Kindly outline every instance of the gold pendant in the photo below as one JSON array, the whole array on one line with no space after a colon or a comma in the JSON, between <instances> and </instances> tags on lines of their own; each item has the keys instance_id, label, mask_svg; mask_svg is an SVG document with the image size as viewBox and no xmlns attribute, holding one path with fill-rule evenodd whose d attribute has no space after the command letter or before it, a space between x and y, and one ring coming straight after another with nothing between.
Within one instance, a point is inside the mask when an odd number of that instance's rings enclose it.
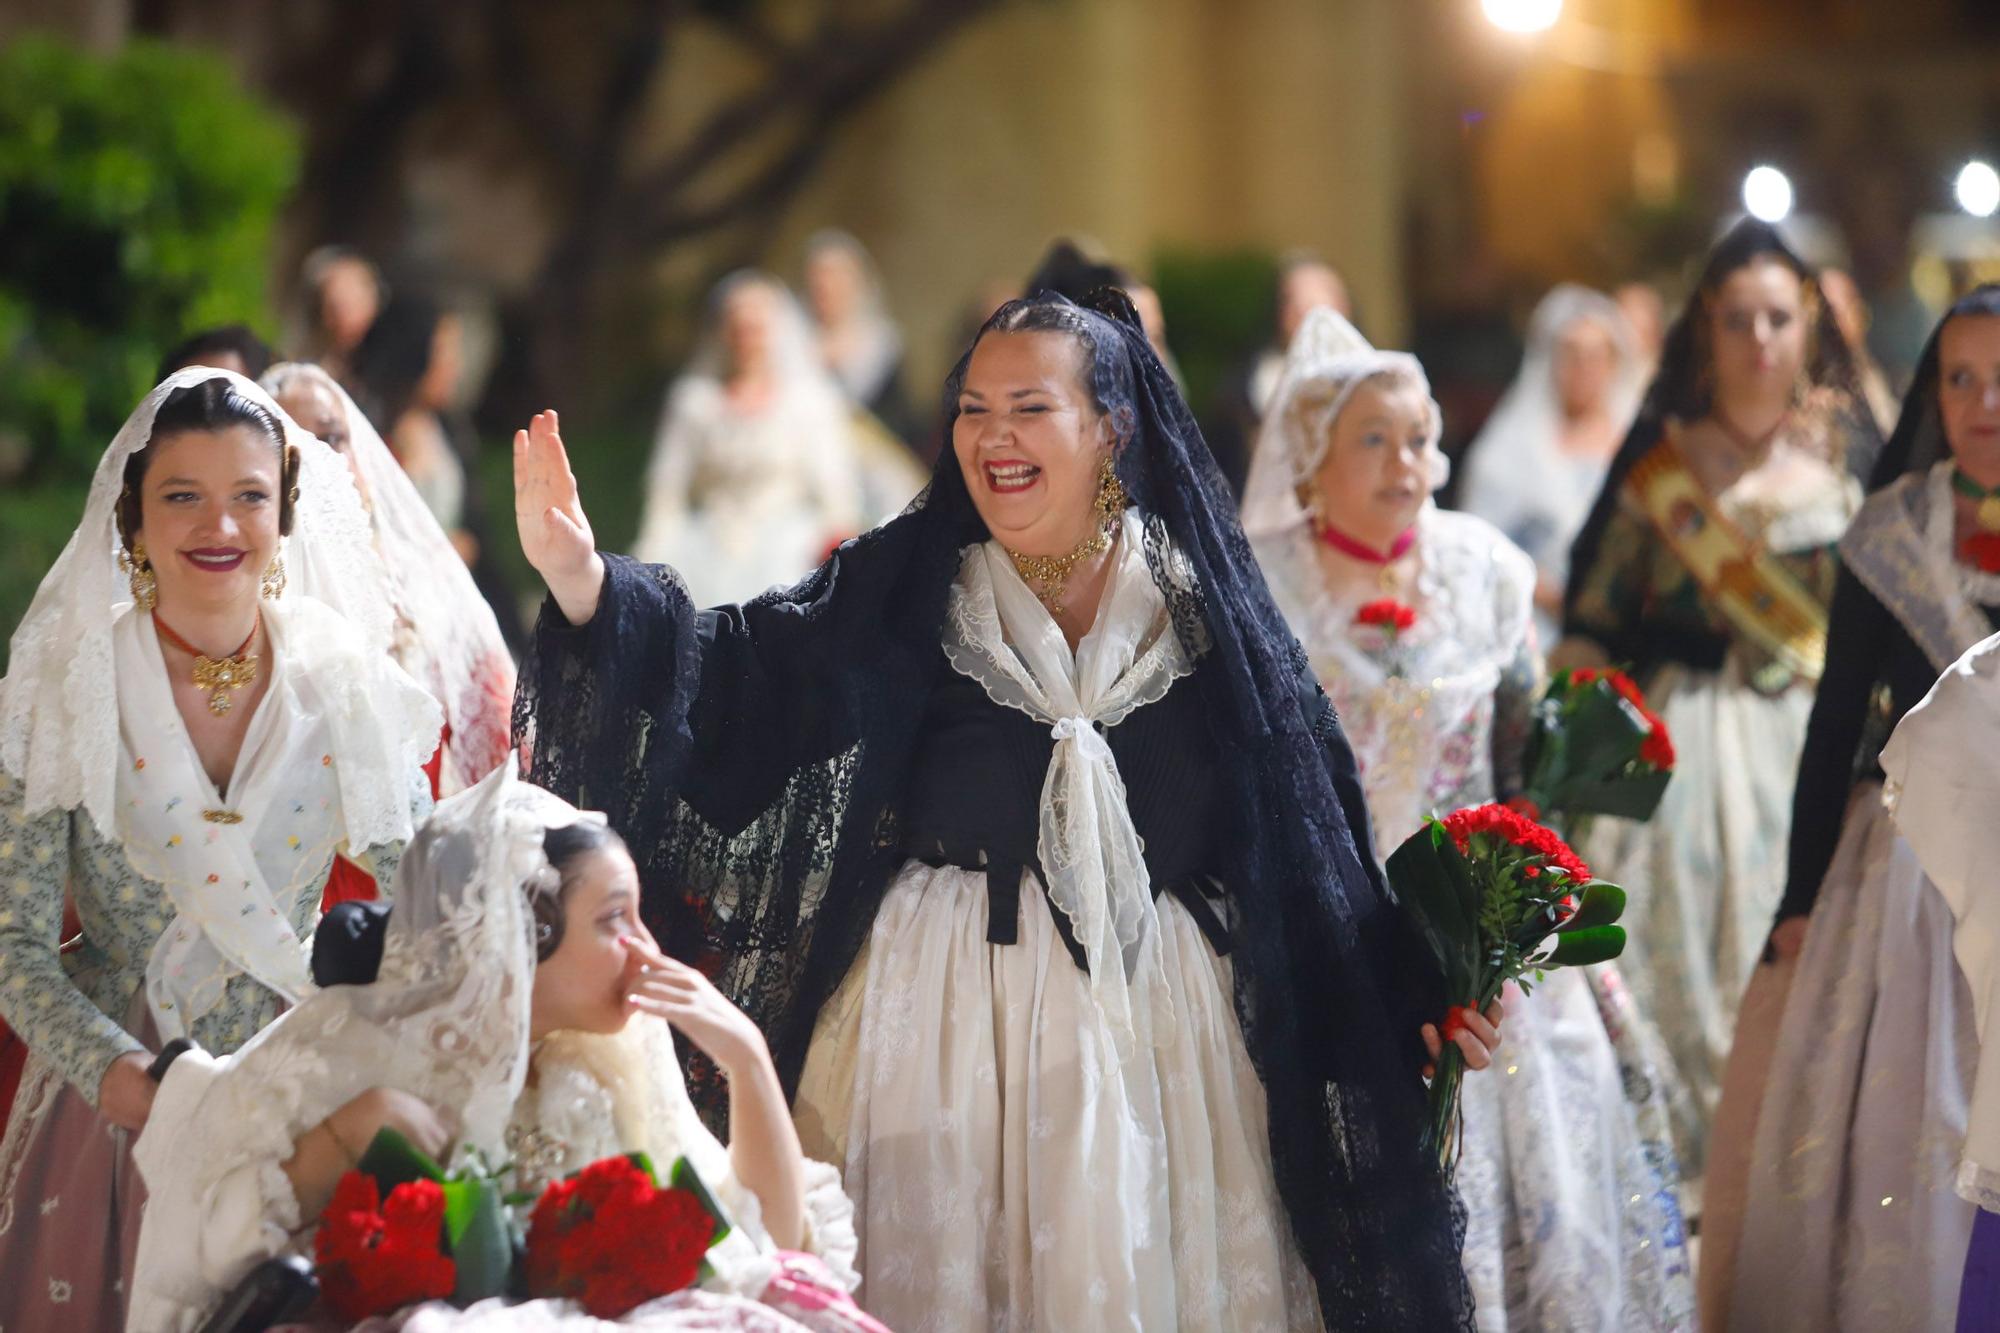
<instances>
[{"instance_id":1,"label":"gold pendant","mask_svg":"<svg viewBox=\"0 0 2000 1333\"><path fill-rule=\"evenodd\" d=\"M255 681L258 659L254 656L218 659L197 655L193 671L193 682L198 688L210 691L208 706L212 714L220 717L229 712L234 702L228 693Z\"/></svg>"},{"instance_id":2,"label":"gold pendant","mask_svg":"<svg viewBox=\"0 0 2000 1333\"><path fill-rule=\"evenodd\" d=\"M1984 531L1991 532L2000 531L2000 494L1990 494L1980 500L1975 511L1975 519L1979 527Z\"/></svg>"},{"instance_id":3,"label":"gold pendant","mask_svg":"<svg viewBox=\"0 0 2000 1333\"><path fill-rule=\"evenodd\" d=\"M221 825L236 825L242 822L243 816L233 811L222 809L204 809L203 814L204 821Z\"/></svg>"}]
</instances>

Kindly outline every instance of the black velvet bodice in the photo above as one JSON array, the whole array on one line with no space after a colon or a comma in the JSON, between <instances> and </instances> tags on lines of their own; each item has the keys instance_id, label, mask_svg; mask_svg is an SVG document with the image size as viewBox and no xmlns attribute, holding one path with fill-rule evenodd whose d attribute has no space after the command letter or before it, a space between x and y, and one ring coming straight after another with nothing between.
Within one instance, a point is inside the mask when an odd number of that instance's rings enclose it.
<instances>
[{"instance_id":1,"label":"black velvet bodice","mask_svg":"<svg viewBox=\"0 0 2000 1333\"><path fill-rule=\"evenodd\" d=\"M907 856L930 863L988 870L992 942L1012 943L1020 870L1036 869L1041 797L1055 742L1049 724L991 699L982 685L950 668L940 657L940 674L926 708L903 805L903 845ZM1228 947L1217 904L1221 892L1215 880L1223 805L1211 733L1201 710L1199 681L1192 674L1176 680L1161 699L1130 711L1117 725L1100 729L1116 760L1155 894L1168 891L1185 903L1219 952ZM1082 954L1059 912L1056 922L1074 957Z\"/></svg>"}]
</instances>

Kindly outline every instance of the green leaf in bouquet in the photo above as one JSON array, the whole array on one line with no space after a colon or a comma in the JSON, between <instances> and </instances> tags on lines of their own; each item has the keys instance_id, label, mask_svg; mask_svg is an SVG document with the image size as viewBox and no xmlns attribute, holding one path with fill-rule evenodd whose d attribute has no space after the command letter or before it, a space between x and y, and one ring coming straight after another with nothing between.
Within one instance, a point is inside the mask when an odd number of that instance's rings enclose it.
<instances>
[{"instance_id":1,"label":"green leaf in bouquet","mask_svg":"<svg viewBox=\"0 0 2000 1333\"><path fill-rule=\"evenodd\" d=\"M662 1178L649 1154L641 1150L625 1153L626 1159L645 1172L657 1187L663 1184Z\"/></svg>"},{"instance_id":2,"label":"green leaf in bouquet","mask_svg":"<svg viewBox=\"0 0 2000 1333\"><path fill-rule=\"evenodd\" d=\"M452 1302L462 1308L484 1299L507 1294L514 1265L514 1240L500 1189L491 1178L468 1178L445 1183L447 1246L457 1270Z\"/></svg>"},{"instance_id":3,"label":"green leaf in bouquet","mask_svg":"<svg viewBox=\"0 0 2000 1333\"><path fill-rule=\"evenodd\" d=\"M1477 945L1474 914L1467 911L1461 877L1470 878L1461 858L1439 825L1432 821L1406 839L1386 861L1386 873L1399 905L1408 914L1438 962L1450 994L1470 994L1477 970Z\"/></svg>"},{"instance_id":4,"label":"green leaf in bouquet","mask_svg":"<svg viewBox=\"0 0 2000 1333\"><path fill-rule=\"evenodd\" d=\"M444 1168L393 1127L379 1130L357 1163L357 1169L375 1180L383 1198L398 1185L417 1180L444 1181Z\"/></svg>"},{"instance_id":5,"label":"green leaf in bouquet","mask_svg":"<svg viewBox=\"0 0 2000 1333\"><path fill-rule=\"evenodd\" d=\"M687 1158L683 1156L676 1160L669 1175L668 1183L674 1188L686 1190L695 1195L714 1220L715 1227L710 1240L711 1247L729 1234L732 1224L727 1214Z\"/></svg>"},{"instance_id":6,"label":"green leaf in bouquet","mask_svg":"<svg viewBox=\"0 0 2000 1333\"><path fill-rule=\"evenodd\" d=\"M1626 940L1626 933L1622 927L1615 925L1598 925L1557 934L1555 947L1545 966L1584 966L1610 961L1622 953Z\"/></svg>"},{"instance_id":7,"label":"green leaf in bouquet","mask_svg":"<svg viewBox=\"0 0 2000 1333\"><path fill-rule=\"evenodd\" d=\"M1648 770L1638 774L1602 781L1575 780L1558 789L1552 798L1551 808L1575 815L1608 815L1644 822L1656 812L1672 774L1664 771Z\"/></svg>"},{"instance_id":8,"label":"green leaf in bouquet","mask_svg":"<svg viewBox=\"0 0 2000 1333\"><path fill-rule=\"evenodd\" d=\"M1600 926L1611 925L1619 920L1626 905L1627 895L1621 887L1604 881L1595 881L1584 888L1575 911L1567 921L1557 927L1558 932L1569 933Z\"/></svg>"}]
</instances>

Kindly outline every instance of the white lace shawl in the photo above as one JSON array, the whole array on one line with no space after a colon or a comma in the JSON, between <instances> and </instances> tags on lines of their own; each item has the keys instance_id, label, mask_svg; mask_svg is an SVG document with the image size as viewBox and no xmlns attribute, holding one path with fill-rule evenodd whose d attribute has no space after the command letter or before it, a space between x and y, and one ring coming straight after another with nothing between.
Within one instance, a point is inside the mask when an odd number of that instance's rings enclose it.
<instances>
[{"instance_id":1,"label":"white lace shawl","mask_svg":"<svg viewBox=\"0 0 2000 1333\"><path fill-rule=\"evenodd\" d=\"M83 810L107 837L113 836L119 744L118 674L114 668L113 624L133 605L127 580L116 564L121 547L114 520L126 459L149 441L156 412L171 392L219 376L276 415L301 459L292 534L281 545L289 577L281 605L317 600L346 618L351 645L379 658L388 652L392 614L386 575L375 552L367 519L347 468L334 452L293 423L255 383L226 371L192 366L174 374L149 393L118 433L97 467L80 524L45 578L10 643L9 674L0 683L0 765L24 783L27 817L56 809ZM430 753L441 721L432 700L373 697L381 672L341 679L337 666L325 680L340 759L340 790L349 843L355 849L404 841L411 835L408 776Z\"/></svg>"},{"instance_id":2,"label":"white lace shawl","mask_svg":"<svg viewBox=\"0 0 2000 1333\"><path fill-rule=\"evenodd\" d=\"M342 387L317 365L285 363L272 367L260 381L274 395L303 380L328 391L347 425L348 459L361 482L375 546L388 579L394 617L391 651L397 661L440 702L451 730L439 776L439 795L450 796L489 774L510 750L510 710L516 669L493 612L431 510L379 434Z\"/></svg>"},{"instance_id":3,"label":"white lace shawl","mask_svg":"<svg viewBox=\"0 0 2000 1333\"><path fill-rule=\"evenodd\" d=\"M1037 851L1052 905L1068 919L1085 954L1094 995L1119 1041L1165 1039L1172 1010L1160 974L1159 920L1138 835L1132 824L1122 777L1102 731L1122 721L1133 709L1162 698L1175 680L1192 669L1146 561L1141 517L1126 510L1096 621L1072 654L1062 631L996 540L966 548L948 603L944 648L952 667L980 684L994 701L1050 725L1055 742L1041 797Z\"/></svg>"},{"instance_id":4,"label":"white lace shawl","mask_svg":"<svg viewBox=\"0 0 2000 1333\"><path fill-rule=\"evenodd\" d=\"M1333 701L1357 760L1379 848L1386 854L1445 802L1491 800L1495 792L1492 737L1493 701L1504 671L1527 650L1532 630L1533 567L1527 556L1482 518L1426 506L1418 518L1416 585L1401 599L1416 612L1416 622L1391 641L1378 630L1353 623L1363 598L1338 598L1329 591L1318 561L1317 540L1303 519L1288 531L1252 540L1275 599Z\"/></svg>"},{"instance_id":5,"label":"white lace shawl","mask_svg":"<svg viewBox=\"0 0 2000 1333\"><path fill-rule=\"evenodd\" d=\"M1995 810L2000 810L2000 634L1974 645L1941 676L1927 696L1903 718L1880 756L1887 779L1884 798L1900 833L1909 843L1925 873L1949 903L1955 918L1953 949L1973 998L1981 1055L1974 1079L1957 1187L1961 1196L1990 1211L2000 1212L2000 1052L1990 1040L1996 999L2000 999L2000 896L1993 892Z\"/></svg>"},{"instance_id":6,"label":"white lace shawl","mask_svg":"<svg viewBox=\"0 0 2000 1333\"><path fill-rule=\"evenodd\" d=\"M1907 475L1872 495L1860 508L1838 546L1844 565L1887 607L1940 672L1993 631L1979 604L2000 604L2000 577L1964 566L1953 553L1952 462L1945 459L1923 473Z\"/></svg>"},{"instance_id":7,"label":"white lace shawl","mask_svg":"<svg viewBox=\"0 0 2000 1333\"><path fill-rule=\"evenodd\" d=\"M369 1087L408 1091L456 1122L455 1160L507 1161L531 1061L540 1073L532 1114L546 1112L570 1156L645 1147L663 1167L685 1152L737 1215L744 1237L718 1258L719 1281L753 1297L769 1277L769 1246L751 1200L729 1171L727 1154L695 1119L663 1025L636 1020L619 1038L579 1038L555 1043L548 1065L535 1060L529 1041L534 950L528 892L554 892L556 880L541 847L546 829L595 818L514 777L511 760L475 787L445 801L416 837L399 867L380 971L374 983L315 991L230 1057L187 1053L171 1067L134 1153L149 1195L133 1281L132 1328L188 1331L261 1258L309 1244L315 1219L303 1218L282 1167L304 1131ZM813 1166L808 1177L810 1226L828 1264L852 1280L855 1245L851 1210L828 1167Z\"/></svg>"}]
</instances>

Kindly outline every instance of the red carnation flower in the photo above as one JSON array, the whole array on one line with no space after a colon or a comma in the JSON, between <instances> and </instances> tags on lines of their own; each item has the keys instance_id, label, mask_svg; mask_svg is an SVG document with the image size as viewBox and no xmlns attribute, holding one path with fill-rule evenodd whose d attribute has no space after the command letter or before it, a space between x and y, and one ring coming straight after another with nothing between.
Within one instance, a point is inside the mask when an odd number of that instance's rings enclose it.
<instances>
[{"instance_id":1,"label":"red carnation flower","mask_svg":"<svg viewBox=\"0 0 2000 1333\"><path fill-rule=\"evenodd\" d=\"M1381 599L1364 604L1357 610L1354 620L1354 624L1376 627L1393 633L1405 631L1412 627L1417 616L1413 608L1393 599Z\"/></svg>"},{"instance_id":2,"label":"red carnation flower","mask_svg":"<svg viewBox=\"0 0 2000 1333\"><path fill-rule=\"evenodd\" d=\"M1592 878L1589 868L1555 832L1503 805L1488 804L1457 811L1445 817L1443 825L1461 853L1470 855L1474 836L1497 839L1536 857L1544 858L1549 866L1564 871L1574 882L1587 883ZM1524 872L1531 878L1539 877L1540 866L1530 866Z\"/></svg>"},{"instance_id":3,"label":"red carnation flower","mask_svg":"<svg viewBox=\"0 0 2000 1333\"><path fill-rule=\"evenodd\" d=\"M1574 669L1570 674L1571 683L1577 685L1592 685L1599 679L1599 672L1596 668L1583 667Z\"/></svg>"},{"instance_id":4,"label":"red carnation flower","mask_svg":"<svg viewBox=\"0 0 2000 1333\"><path fill-rule=\"evenodd\" d=\"M526 1245L526 1274L531 1294L576 1299L593 1316L616 1319L642 1303L677 1291L695 1282L713 1235L715 1221L693 1191L658 1187L645 1169L626 1157L594 1162L573 1178L549 1185L531 1214Z\"/></svg>"},{"instance_id":5,"label":"red carnation flower","mask_svg":"<svg viewBox=\"0 0 2000 1333\"><path fill-rule=\"evenodd\" d=\"M1962 543L1960 549L1961 558L1981 571L1988 573L2000 573L2000 533L1981 532L1968 537Z\"/></svg>"},{"instance_id":6,"label":"red carnation flower","mask_svg":"<svg viewBox=\"0 0 2000 1333\"><path fill-rule=\"evenodd\" d=\"M339 1182L315 1236L315 1254L323 1300L334 1313L351 1323L422 1301L450 1298L456 1285L456 1263L442 1251L445 1205L442 1189L435 1181L419 1180L398 1185L383 1202L374 1177L350 1170Z\"/></svg>"},{"instance_id":7,"label":"red carnation flower","mask_svg":"<svg viewBox=\"0 0 2000 1333\"><path fill-rule=\"evenodd\" d=\"M1657 716L1649 713L1648 718L1652 728L1642 741L1638 753L1640 761L1662 771L1670 771L1675 767L1676 753L1664 721Z\"/></svg>"}]
</instances>

